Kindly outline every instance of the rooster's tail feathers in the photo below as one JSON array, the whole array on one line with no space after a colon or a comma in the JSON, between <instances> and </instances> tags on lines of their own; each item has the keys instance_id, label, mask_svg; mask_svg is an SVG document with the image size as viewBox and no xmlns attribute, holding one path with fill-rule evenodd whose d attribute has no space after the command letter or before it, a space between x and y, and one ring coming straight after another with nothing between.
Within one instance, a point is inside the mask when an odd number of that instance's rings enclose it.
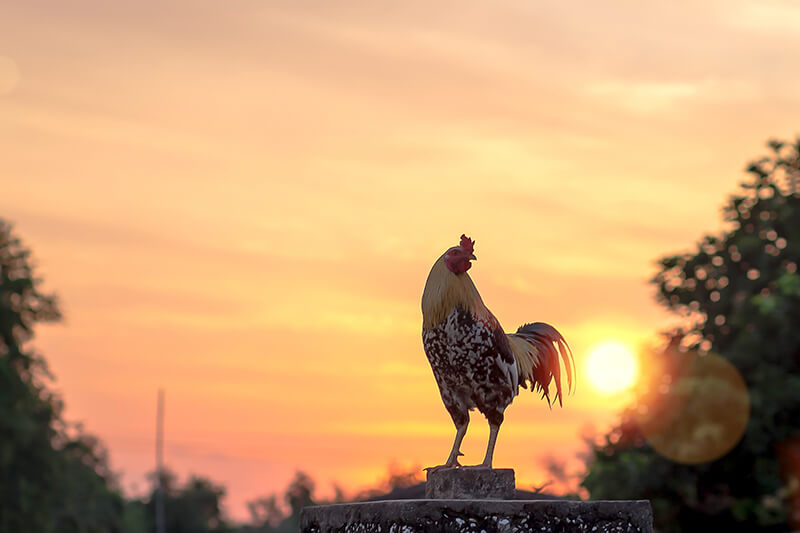
<instances>
[{"instance_id":1,"label":"rooster's tail feathers","mask_svg":"<svg viewBox=\"0 0 800 533\"><path fill-rule=\"evenodd\" d=\"M525 382L530 382L531 390L541 391L543 397L551 404L549 389L551 380L555 382L556 392L556 400L562 405L561 364L563 362L567 376L568 392L573 390L574 359L570 348L563 336L551 325L540 322L522 325L516 333L507 335L518 369L520 386L527 388Z\"/></svg>"}]
</instances>

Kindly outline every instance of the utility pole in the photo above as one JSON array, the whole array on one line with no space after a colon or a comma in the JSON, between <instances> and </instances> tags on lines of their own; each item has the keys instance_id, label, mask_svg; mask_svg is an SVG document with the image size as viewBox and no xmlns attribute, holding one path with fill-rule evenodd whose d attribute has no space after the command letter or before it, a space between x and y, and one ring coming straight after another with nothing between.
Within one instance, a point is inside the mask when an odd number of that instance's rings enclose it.
<instances>
[{"instance_id":1,"label":"utility pole","mask_svg":"<svg viewBox=\"0 0 800 533\"><path fill-rule=\"evenodd\" d=\"M164 492L163 461L163 434L164 412L164 389L158 389L156 432L156 473L157 483L155 509L155 513L156 533L166 533L165 524Z\"/></svg>"}]
</instances>

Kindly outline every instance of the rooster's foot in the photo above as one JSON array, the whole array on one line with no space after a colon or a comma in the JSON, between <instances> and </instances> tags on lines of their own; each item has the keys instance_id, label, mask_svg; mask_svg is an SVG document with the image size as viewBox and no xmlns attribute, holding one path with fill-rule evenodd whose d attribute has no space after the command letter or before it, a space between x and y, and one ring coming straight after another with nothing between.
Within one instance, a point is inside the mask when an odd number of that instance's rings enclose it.
<instances>
[{"instance_id":1,"label":"rooster's foot","mask_svg":"<svg viewBox=\"0 0 800 533\"><path fill-rule=\"evenodd\" d=\"M458 461L457 457L448 460L445 464L431 467L423 468L429 474L441 470L454 469L458 468L462 468L462 466ZM458 453L459 456L464 454Z\"/></svg>"}]
</instances>

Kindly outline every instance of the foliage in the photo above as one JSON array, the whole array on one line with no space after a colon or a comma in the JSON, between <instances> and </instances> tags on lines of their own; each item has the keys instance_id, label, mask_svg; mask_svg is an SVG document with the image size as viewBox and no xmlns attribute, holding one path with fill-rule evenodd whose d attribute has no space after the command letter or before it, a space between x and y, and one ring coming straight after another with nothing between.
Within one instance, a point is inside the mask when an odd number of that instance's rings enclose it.
<instances>
[{"instance_id":1,"label":"foliage","mask_svg":"<svg viewBox=\"0 0 800 533\"><path fill-rule=\"evenodd\" d=\"M645 383L648 394L661 390L660 403L678 402L674 387L663 387L683 379L691 352L717 352L733 364L744 378L750 394L750 416L743 438L730 453L715 461L693 465L676 464L656 453L645 439L634 409L624 412L620 423L595 447L593 460L583 484L593 498L649 498L652 502L658 531L697 531L707 528L729 531L784 531L799 518L790 516L798 489L798 471L791 468L786 457L797 453L800 413L800 280L797 269L800 258L800 139L794 144L770 141L771 155L748 165L751 180L743 184L743 192L731 197L723 212L729 229L719 235L704 235L694 252L662 257L654 280L660 302L683 318L687 325L671 333L669 347L654 356L652 363L657 369Z\"/></svg>"},{"instance_id":2,"label":"foliage","mask_svg":"<svg viewBox=\"0 0 800 533\"><path fill-rule=\"evenodd\" d=\"M358 492L350 498L346 498L340 487L334 486L334 496L332 501L324 501L314 498L315 483L306 473L298 471L286 489L282 499L274 494L251 501L248 505L251 516L251 524L241 528L241 533L284 533L295 532L299 530L300 511L306 506L351 501L361 501L378 496L383 496L396 490L411 487L422 482L419 466L404 468L392 463L385 479L375 487Z\"/></svg>"},{"instance_id":3,"label":"foliage","mask_svg":"<svg viewBox=\"0 0 800 533\"><path fill-rule=\"evenodd\" d=\"M317 504L313 498L315 483L306 473L298 471L286 490L284 495L285 509L280 506L276 495L258 499L253 501L248 504L251 515L251 526L242 527L242 533L286 533L299 531L300 513L303 507Z\"/></svg>"},{"instance_id":4,"label":"foliage","mask_svg":"<svg viewBox=\"0 0 800 533\"><path fill-rule=\"evenodd\" d=\"M34 326L41 322L59 320L61 316L55 296L40 291L40 280L35 276L30 260L30 253L13 233L10 225L0 219L0 532L38 531L43 532L110 532L119 530L123 505L107 466L106 454L96 439L83 433L80 427L70 427L61 417L62 405L58 397L48 390L46 382L49 376L44 360L30 348L29 341L34 337Z\"/></svg>"},{"instance_id":5,"label":"foliage","mask_svg":"<svg viewBox=\"0 0 800 533\"><path fill-rule=\"evenodd\" d=\"M234 531L223 516L221 504L225 494L225 489L203 477L191 476L183 485L179 486L175 475L165 469L161 474L161 481L164 492L165 528L168 533L224 533ZM154 487L150 495L143 501L136 500L129 502L125 517L126 528L122 533L148 533L156 531L155 518L155 510L157 479L153 475Z\"/></svg>"}]
</instances>

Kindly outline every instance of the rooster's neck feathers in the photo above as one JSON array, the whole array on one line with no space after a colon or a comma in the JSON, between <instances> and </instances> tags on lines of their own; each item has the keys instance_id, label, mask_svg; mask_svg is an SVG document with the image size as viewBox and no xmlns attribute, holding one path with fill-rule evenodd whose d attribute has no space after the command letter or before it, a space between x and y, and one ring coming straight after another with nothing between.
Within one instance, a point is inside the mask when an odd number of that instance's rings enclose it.
<instances>
[{"instance_id":1,"label":"rooster's neck feathers","mask_svg":"<svg viewBox=\"0 0 800 533\"><path fill-rule=\"evenodd\" d=\"M490 313L484 304L473 282L467 273L455 274L448 269L443 254L433 266L427 279L422 299L423 329L431 329L442 323L456 306L460 306L477 318L487 319Z\"/></svg>"}]
</instances>

